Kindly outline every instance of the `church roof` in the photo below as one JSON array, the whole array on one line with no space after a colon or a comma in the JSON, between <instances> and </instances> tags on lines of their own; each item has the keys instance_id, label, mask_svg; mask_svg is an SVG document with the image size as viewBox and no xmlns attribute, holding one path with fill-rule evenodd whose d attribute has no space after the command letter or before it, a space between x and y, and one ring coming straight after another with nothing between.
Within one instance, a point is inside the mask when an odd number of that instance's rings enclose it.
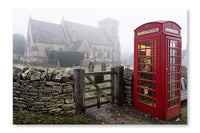
<instances>
[{"instance_id":1,"label":"church roof","mask_svg":"<svg viewBox=\"0 0 200 133\"><path fill-rule=\"evenodd\" d=\"M49 43L60 44L64 44L68 43L66 41L66 37L64 33L64 31L62 27L62 25L58 24L57 24L46 22L30 19L29 23L30 25L31 30L34 43L35 42L40 42Z\"/></svg>"},{"instance_id":2,"label":"church roof","mask_svg":"<svg viewBox=\"0 0 200 133\"><path fill-rule=\"evenodd\" d=\"M64 26L66 30L67 31L70 38L74 41L81 40L85 38L87 39L90 44L97 45L111 45L111 44L106 35L106 34L103 29L95 27L85 25L72 22L71 22L64 20Z\"/></svg>"},{"instance_id":3,"label":"church roof","mask_svg":"<svg viewBox=\"0 0 200 133\"><path fill-rule=\"evenodd\" d=\"M74 45L69 49L72 51L77 51L79 49L82 44L82 41L84 40L78 40L74 42Z\"/></svg>"},{"instance_id":4,"label":"church roof","mask_svg":"<svg viewBox=\"0 0 200 133\"><path fill-rule=\"evenodd\" d=\"M57 44L67 44L69 40L70 41L74 43L78 43L74 47L73 45L72 50L77 50L78 46L80 46L82 41L82 40L87 39L88 42L93 45L107 45L111 46L112 44L112 42L108 37L103 29L95 27L85 25L77 23L71 22L65 20L60 24L51 23L37 20L35 20L31 18L29 21L29 24L33 39L34 42L39 42Z\"/></svg>"}]
</instances>

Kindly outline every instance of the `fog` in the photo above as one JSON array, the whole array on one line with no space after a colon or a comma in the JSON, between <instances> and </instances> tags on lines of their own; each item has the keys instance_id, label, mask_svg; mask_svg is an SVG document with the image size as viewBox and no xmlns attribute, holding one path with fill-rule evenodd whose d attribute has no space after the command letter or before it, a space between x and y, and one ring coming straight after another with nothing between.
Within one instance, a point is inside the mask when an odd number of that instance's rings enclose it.
<instances>
[{"instance_id":1,"label":"fog","mask_svg":"<svg viewBox=\"0 0 200 133\"><path fill-rule=\"evenodd\" d=\"M164 20L168 20L173 21L180 25L182 29L181 28L182 40L182 49L186 49L187 39L187 9L129 9L125 8L113 9L105 9L97 8L99 9L91 8L76 8L64 9L60 8L58 9L51 8L47 9L13 9L13 33L18 33L24 35L26 39L29 15L34 19L60 24L63 16L65 20L78 23L87 25L97 27L98 21L109 17L110 18L117 19L119 22L119 38L121 46L121 52L122 56L130 55L133 51L134 37L134 30L139 26L145 23L153 21Z\"/></svg>"}]
</instances>

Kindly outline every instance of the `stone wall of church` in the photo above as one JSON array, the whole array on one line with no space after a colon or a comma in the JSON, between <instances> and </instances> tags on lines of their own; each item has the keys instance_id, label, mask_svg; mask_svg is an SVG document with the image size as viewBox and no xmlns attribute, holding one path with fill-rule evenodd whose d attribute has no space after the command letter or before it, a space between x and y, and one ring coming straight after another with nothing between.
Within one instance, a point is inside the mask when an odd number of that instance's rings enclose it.
<instances>
[{"instance_id":1,"label":"stone wall of church","mask_svg":"<svg viewBox=\"0 0 200 133\"><path fill-rule=\"evenodd\" d=\"M43 43L37 42L39 43L36 43L32 46L31 47L29 51L30 53L28 57L29 59L30 57L30 61L36 63L40 63L46 61L47 61L49 54L50 51L53 50L59 51L63 51L67 49L65 44L57 44Z\"/></svg>"},{"instance_id":2,"label":"stone wall of church","mask_svg":"<svg viewBox=\"0 0 200 133\"><path fill-rule=\"evenodd\" d=\"M48 52L48 48L50 52L50 50L62 51L66 50L66 45L64 44L57 44L43 43L35 43L35 46L38 47L39 52L38 50L38 56L45 56L49 55L47 54ZM32 54L34 55L32 56L37 56L37 55Z\"/></svg>"},{"instance_id":3,"label":"stone wall of church","mask_svg":"<svg viewBox=\"0 0 200 133\"><path fill-rule=\"evenodd\" d=\"M103 46L101 45L92 45L91 50L91 52L90 59L95 61L96 62L108 62L112 63L112 46L106 45L108 46L104 45Z\"/></svg>"},{"instance_id":4,"label":"stone wall of church","mask_svg":"<svg viewBox=\"0 0 200 133\"><path fill-rule=\"evenodd\" d=\"M77 50L80 52L84 53L84 60L83 64L86 65L88 65L89 61L95 62L96 64L104 62L108 63L112 63L112 46L110 45L90 45L87 41L83 41L79 49Z\"/></svg>"}]
</instances>

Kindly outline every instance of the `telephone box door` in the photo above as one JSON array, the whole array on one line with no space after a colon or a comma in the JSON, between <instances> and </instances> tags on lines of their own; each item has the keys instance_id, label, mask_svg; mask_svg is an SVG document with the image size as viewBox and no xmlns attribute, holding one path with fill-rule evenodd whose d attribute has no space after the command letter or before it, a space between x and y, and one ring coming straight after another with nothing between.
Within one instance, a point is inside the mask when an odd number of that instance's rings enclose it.
<instances>
[{"instance_id":1,"label":"telephone box door","mask_svg":"<svg viewBox=\"0 0 200 133\"><path fill-rule=\"evenodd\" d=\"M181 39L167 36L166 39L166 44L167 49L166 56L166 77L165 75L166 81L166 94L167 94L165 99L167 99L166 104L166 119L168 119L179 114L180 114L181 108Z\"/></svg>"},{"instance_id":2,"label":"telephone box door","mask_svg":"<svg viewBox=\"0 0 200 133\"><path fill-rule=\"evenodd\" d=\"M135 55L135 59L137 59L133 62L136 64L134 70L134 88L138 88L134 90L134 105L136 108L145 112L153 114L155 116L157 116L158 112L158 105L157 86L156 82L157 78L157 53L159 45L159 36L146 38L142 40L135 40L135 50L136 54Z\"/></svg>"}]
</instances>

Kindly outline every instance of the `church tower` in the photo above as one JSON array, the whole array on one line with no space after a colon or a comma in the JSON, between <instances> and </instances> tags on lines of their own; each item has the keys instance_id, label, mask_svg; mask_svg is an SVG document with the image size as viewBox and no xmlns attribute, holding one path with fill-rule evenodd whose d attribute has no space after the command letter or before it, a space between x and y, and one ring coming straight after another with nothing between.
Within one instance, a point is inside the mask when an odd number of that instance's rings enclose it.
<instances>
[{"instance_id":1,"label":"church tower","mask_svg":"<svg viewBox=\"0 0 200 133\"><path fill-rule=\"evenodd\" d=\"M119 35L119 24L118 20L113 19L109 18L105 18L107 19L104 19L98 22L98 27L104 29L105 32L108 38L112 44L113 46L112 54L113 56L113 64L118 65L120 62L120 50Z\"/></svg>"}]
</instances>

